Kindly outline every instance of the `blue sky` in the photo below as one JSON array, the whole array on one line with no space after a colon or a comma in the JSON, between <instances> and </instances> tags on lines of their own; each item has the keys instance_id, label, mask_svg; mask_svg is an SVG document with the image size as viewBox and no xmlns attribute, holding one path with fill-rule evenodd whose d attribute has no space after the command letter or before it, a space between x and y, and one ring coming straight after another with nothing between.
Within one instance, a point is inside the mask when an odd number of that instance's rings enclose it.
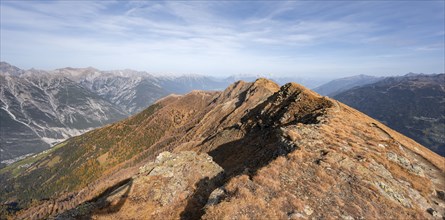
<instances>
[{"instance_id":1,"label":"blue sky","mask_svg":"<svg viewBox=\"0 0 445 220\"><path fill-rule=\"evenodd\" d=\"M268 74L286 76L336 77L360 74L381 75L398 75L410 72L435 73L444 72L445 61L444 1L251 1L191 1L128 1L5 1L1 0L1 60L23 68L53 69L70 66L75 67L91 66L106 70L127 68L146 71L157 74L169 73L180 74L188 73L220 76L236 74Z\"/></svg>"}]
</instances>

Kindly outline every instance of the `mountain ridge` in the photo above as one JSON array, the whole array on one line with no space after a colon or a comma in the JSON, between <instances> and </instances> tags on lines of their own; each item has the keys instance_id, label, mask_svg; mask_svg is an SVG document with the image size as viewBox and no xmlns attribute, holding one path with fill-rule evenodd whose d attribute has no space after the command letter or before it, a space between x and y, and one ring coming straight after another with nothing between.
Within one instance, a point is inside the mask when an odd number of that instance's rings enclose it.
<instances>
[{"instance_id":1,"label":"mountain ridge","mask_svg":"<svg viewBox=\"0 0 445 220\"><path fill-rule=\"evenodd\" d=\"M34 69L24 70L2 61L0 66L1 88L1 94L0 98L2 123L0 127L2 134L0 138L1 146L0 167L4 166L29 155L41 152L71 136L82 134L87 131L124 118L143 110L156 100L172 92L171 88L161 87L162 82L168 82L176 88L183 88L174 92L186 92L196 85L186 87L176 83L176 78L161 81L150 74L134 70L102 71L91 67L83 68L73 68L69 67L48 71ZM82 126L70 126L70 120L84 121ZM87 109L81 110L82 106L88 106L92 110L87 114ZM188 77L183 77L180 82L187 84ZM34 112L42 112L38 116L29 113ZM200 83L205 87L205 80ZM68 124L64 119L68 117ZM22 94L27 94L25 98Z\"/></svg>"},{"instance_id":2,"label":"mountain ridge","mask_svg":"<svg viewBox=\"0 0 445 220\"><path fill-rule=\"evenodd\" d=\"M68 140L65 145L30 164L28 169L14 167L15 178L3 170L5 185L19 188L3 188L0 194L7 198L7 192L24 192L18 201L27 208L19 212L17 218L29 218L43 216L71 215L79 217L104 218L131 218L139 204L147 204L146 208L137 214L149 217L180 218L220 218L224 215L236 218L277 218L345 216L349 218L373 217L406 218L425 218L434 219L445 211L438 204L444 203L438 196L445 185L444 174L445 166L444 159L412 140L390 129L381 123L337 101L321 96L295 83L289 83L281 87L265 78L252 83L237 82L220 92L195 91L182 96L168 96L131 118ZM175 156L181 152L193 151L199 154L208 154L216 164L224 170L222 175L194 176L200 167L187 162L190 172L183 173L184 178L192 181L176 189L172 182L170 174L140 172L139 168L151 161L163 151L169 151ZM157 180L181 194L170 201L170 206L163 206L163 201L144 196L145 191L163 196L167 192L152 186ZM25 202L31 194L39 201L39 194L52 199L29 206ZM58 181L59 185L37 182L33 177L41 175ZM57 157L63 158L53 168L47 165ZM114 186L123 188L124 197L116 197L112 192L121 193ZM217 202L208 203L212 194L221 195ZM38 188L31 189L33 184L39 184ZM370 198L378 203L365 202ZM62 189L68 189L68 193L63 193Z\"/></svg>"},{"instance_id":3,"label":"mountain ridge","mask_svg":"<svg viewBox=\"0 0 445 220\"><path fill-rule=\"evenodd\" d=\"M172 93L182 94L195 90L224 90L235 78L246 79L254 79L246 75L238 75L219 79L196 74L171 76L154 75L147 72L128 69L122 70L101 71L93 67L78 68L68 67L47 71L33 68L24 70L5 62L1 61L0 66L0 77L8 77L8 80L2 78L1 88L3 92L7 90L8 96L2 95L1 99L2 106L1 113L2 119L8 127L0 126L3 135L0 139L1 146L0 167L34 154L41 152L69 137L81 134L87 131L124 118L137 113L143 110L158 99ZM76 128L66 124L63 118L71 118L73 113L77 116L69 120L77 120L90 125L82 128ZM35 104L16 106L9 109L10 103L25 103L19 98L21 93L28 93L27 102ZM28 115L21 117L17 112L27 111L27 106L31 106L37 112L43 112L38 115ZM86 106L90 105L93 110L91 114L86 114L86 110L78 111L73 107L77 105ZM58 110L60 103L72 107L69 114ZM46 92L49 88L52 93L58 93L60 97L54 97ZM95 112L103 113L110 119L104 120L104 116L98 116ZM317 80L302 80L310 84L317 83ZM36 87L31 94L27 88L31 86ZM88 94L88 98L82 99L79 94ZM20 89L10 88L10 82ZM57 82L50 85L44 83L48 81ZM47 110L47 104L54 110ZM286 78L277 78L281 82ZM50 119L45 119L42 124L41 117ZM69 91L65 87L69 87L73 91ZM29 128L28 124L35 124ZM49 131L42 134L42 130ZM58 124L56 127L51 124Z\"/></svg>"}]
</instances>

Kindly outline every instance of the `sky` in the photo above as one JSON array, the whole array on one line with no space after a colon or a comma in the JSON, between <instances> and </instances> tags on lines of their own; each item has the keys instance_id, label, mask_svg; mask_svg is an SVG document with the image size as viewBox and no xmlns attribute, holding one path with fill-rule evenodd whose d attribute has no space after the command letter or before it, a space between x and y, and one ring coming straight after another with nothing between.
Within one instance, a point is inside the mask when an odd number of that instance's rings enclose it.
<instances>
[{"instance_id":1,"label":"sky","mask_svg":"<svg viewBox=\"0 0 445 220\"><path fill-rule=\"evenodd\" d=\"M25 69L34 68L47 70L65 67L93 67L104 70L133 69L158 74L198 74L218 76L241 74L284 76L327 77L350 76L359 74L378 75L402 75L409 72L422 73L445 73L445 12L445 1L158 1L15 1L1 0L1 60Z\"/></svg>"}]
</instances>

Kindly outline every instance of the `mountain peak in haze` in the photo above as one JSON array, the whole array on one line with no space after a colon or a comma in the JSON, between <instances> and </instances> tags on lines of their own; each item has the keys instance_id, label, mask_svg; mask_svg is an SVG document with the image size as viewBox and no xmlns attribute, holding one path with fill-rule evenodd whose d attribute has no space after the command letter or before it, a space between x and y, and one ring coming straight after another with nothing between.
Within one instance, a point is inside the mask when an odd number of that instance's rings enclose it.
<instances>
[{"instance_id":1,"label":"mountain peak in haze","mask_svg":"<svg viewBox=\"0 0 445 220\"><path fill-rule=\"evenodd\" d=\"M352 76L333 80L329 82L313 89L313 90L322 95L326 95L331 97L342 92L352 88L374 83L384 79L384 77L379 77L360 74L361 75Z\"/></svg>"},{"instance_id":2,"label":"mountain peak in haze","mask_svg":"<svg viewBox=\"0 0 445 220\"><path fill-rule=\"evenodd\" d=\"M4 74L13 75L17 76L23 74L25 71L21 69L6 62L2 61L0 63L0 72Z\"/></svg>"}]
</instances>

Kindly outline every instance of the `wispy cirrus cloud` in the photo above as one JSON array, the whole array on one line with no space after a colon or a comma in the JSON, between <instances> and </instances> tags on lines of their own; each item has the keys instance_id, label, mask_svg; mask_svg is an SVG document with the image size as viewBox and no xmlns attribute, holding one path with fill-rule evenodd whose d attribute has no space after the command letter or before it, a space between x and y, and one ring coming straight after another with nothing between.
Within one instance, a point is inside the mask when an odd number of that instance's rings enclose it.
<instances>
[{"instance_id":1,"label":"wispy cirrus cloud","mask_svg":"<svg viewBox=\"0 0 445 220\"><path fill-rule=\"evenodd\" d=\"M276 2L214 1L204 2L112 1L35 1L31 2L11 1L1 1L1 59L23 67L54 68L65 66L93 66L104 69L132 68L156 72L197 73L221 75L225 74L248 73L256 74L265 72L285 75L300 74L327 74L348 75L360 73L375 74L391 74L409 72L443 72L444 2L308 2L282 1ZM388 56L392 54L402 54L405 56Z\"/></svg>"}]
</instances>

